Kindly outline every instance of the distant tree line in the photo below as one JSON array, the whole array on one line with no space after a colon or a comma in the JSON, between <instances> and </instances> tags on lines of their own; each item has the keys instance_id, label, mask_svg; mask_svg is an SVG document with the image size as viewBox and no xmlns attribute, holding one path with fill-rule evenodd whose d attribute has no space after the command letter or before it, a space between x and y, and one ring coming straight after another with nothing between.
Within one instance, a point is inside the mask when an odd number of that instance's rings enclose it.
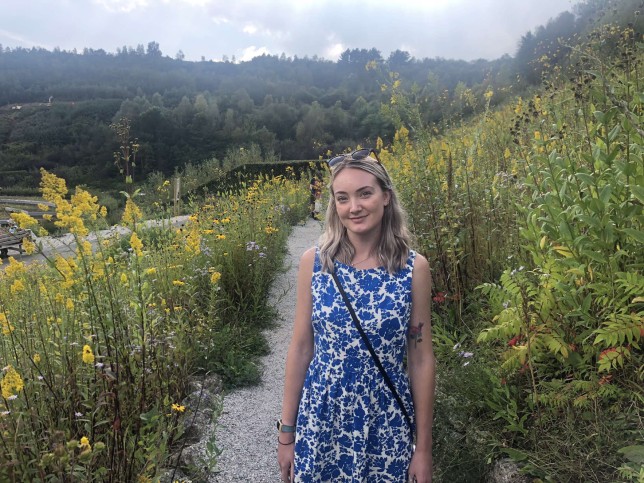
<instances>
[{"instance_id":1,"label":"distant tree line","mask_svg":"<svg viewBox=\"0 0 644 483\"><path fill-rule=\"evenodd\" d=\"M315 159L329 151L338 152L350 146L373 144L378 136L390 142L398 120L380 107L389 103L389 89L397 80L402 88L414 93L423 122L438 130L476 110L476 103L464 102L465 93L477 97L494 85L494 103L539 82L544 55L557 64L569 40L584 33L593 16L611 7L611 0L588 0L576 7L576 14L566 12L520 39L515 57L505 56L495 60L414 59L408 52L396 50L385 59L377 49L347 49L336 63L322 59L264 55L247 62L185 62L180 51L172 58L163 54L158 43L119 47L115 53L91 49L72 51L0 47L0 186L28 183L42 166L66 177L71 184L118 178L113 155L120 147L111 125L126 117L131 123L130 135L138 147L135 180L153 171L172 173L178 166L212 158L221 158L234 146L258 145L264 155L287 159ZM641 0L622 0L608 17L618 17Z\"/></svg>"}]
</instances>

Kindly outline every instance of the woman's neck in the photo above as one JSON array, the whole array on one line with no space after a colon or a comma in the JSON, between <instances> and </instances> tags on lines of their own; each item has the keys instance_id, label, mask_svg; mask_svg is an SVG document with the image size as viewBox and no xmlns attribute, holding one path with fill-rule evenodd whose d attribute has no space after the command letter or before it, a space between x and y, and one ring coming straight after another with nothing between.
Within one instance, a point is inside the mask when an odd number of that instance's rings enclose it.
<instances>
[{"instance_id":1,"label":"woman's neck","mask_svg":"<svg viewBox=\"0 0 644 483\"><path fill-rule=\"evenodd\" d=\"M350 237L349 241L352 245L354 249L354 253L353 260L362 260L376 255L377 251L377 243L373 241L373 237L369 237L368 239L362 239L359 237Z\"/></svg>"}]
</instances>

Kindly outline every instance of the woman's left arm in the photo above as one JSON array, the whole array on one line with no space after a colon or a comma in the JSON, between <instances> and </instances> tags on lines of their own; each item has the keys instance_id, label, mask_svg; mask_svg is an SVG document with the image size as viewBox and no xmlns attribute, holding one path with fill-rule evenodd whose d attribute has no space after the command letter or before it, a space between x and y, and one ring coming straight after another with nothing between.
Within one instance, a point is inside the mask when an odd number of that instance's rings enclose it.
<instances>
[{"instance_id":1,"label":"woman's left arm","mask_svg":"<svg viewBox=\"0 0 644 483\"><path fill-rule=\"evenodd\" d=\"M428 261L418 253L415 260L412 277L412 307L408 339L408 367L414 408L416 428L416 450L412 458L409 470L409 480L421 483L432 482L432 431L435 384L435 359L432 346L431 325L431 273Z\"/></svg>"}]
</instances>

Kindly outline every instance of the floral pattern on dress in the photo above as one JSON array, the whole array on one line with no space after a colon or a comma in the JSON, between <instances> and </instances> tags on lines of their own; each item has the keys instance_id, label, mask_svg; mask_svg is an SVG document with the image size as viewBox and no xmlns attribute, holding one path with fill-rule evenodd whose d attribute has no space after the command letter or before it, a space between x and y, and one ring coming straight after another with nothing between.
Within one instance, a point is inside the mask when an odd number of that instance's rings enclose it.
<instances>
[{"instance_id":1,"label":"floral pattern on dress","mask_svg":"<svg viewBox=\"0 0 644 483\"><path fill-rule=\"evenodd\" d=\"M312 323L314 334L314 355L307 371L299 406L295 447L295 482L405 482L412 453L411 436L402 411L379 371L358 331L330 273L322 271L318 249L316 252L312 280ZM405 267L393 275L383 268L360 270L336 261L334 267L346 293L375 351L402 399L413 422L413 408L409 381L404 362L407 349L407 334L411 312L411 282L415 252L411 251Z\"/></svg>"}]
</instances>

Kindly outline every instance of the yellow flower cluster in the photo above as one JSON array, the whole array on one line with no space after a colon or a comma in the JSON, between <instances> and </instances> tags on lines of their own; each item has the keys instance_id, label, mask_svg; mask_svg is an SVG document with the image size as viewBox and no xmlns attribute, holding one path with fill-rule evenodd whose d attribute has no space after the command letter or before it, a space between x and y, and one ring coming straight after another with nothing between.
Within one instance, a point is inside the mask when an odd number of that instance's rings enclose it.
<instances>
[{"instance_id":1,"label":"yellow flower cluster","mask_svg":"<svg viewBox=\"0 0 644 483\"><path fill-rule=\"evenodd\" d=\"M96 220L99 213L102 214L106 212L97 203L97 197L82 189L77 187L74 193L69 201L64 198L68 191L64 179L61 179L41 168L42 181L41 179L41 189L44 199L56 205L57 219L54 223L56 226L67 229L71 233L82 236L86 236L89 232L85 225L84 219Z\"/></svg>"},{"instance_id":2,"label":"yellow flower cluster","mask_svg":"<svg viewBox=\"0 0 644 483\"><path fill-rule=\"evenodd\" d=\"M9 264L5 268L4 272L7 277L16 277L26 272L26 266L21 262L16 261L14 257L8 257Z\"/></svg>"},{"instance_id":3,"label":"yellow flower cluster","mask_svg":"<svg viewBox=\"0 0 644 483\"><path fill-rule=\"evenodd\" d=\"M212 284L216 284L220 281L221 277L221 273L217 271L213 271L211 275L211 282Z\"/></svg>"},{"instance_id":4,"label":"yellow flower cluster","mask_svg":"<svg viewBox=\"0 0 644 483\"><path fill-rule=\"evenodd\" d=\"M93 364L95 359L92 349L89 345L84 345L83 349L82 358L83 362L87 364Z\"/></svg>"},{"instance_id":5,"label":"yellow flower cluster","mask_svg":"<svg viewBox=\"0 0 644 483\"><path fill-rule=\"evenodd\" d=\"M38 226L38 221L34 218L25 213L21 212L15 212L10 215L11 219L16 222L19 227L25 229L32 228Z\"/></svg>"},{"instance_id":6,"label":"yellow flower cluster","mask_svg":"<svg viewBox=\"0 0 644 483\"><path fill-rule=\"evenodd\" d=\"M1 382L0 381L0 386L3 398L8 399L15 395L24 389L24 383L19 373L10 365L5 368L5 374Z\"/></svg>"},{"instance_id":7,"label":"yellow flower cluster","mask_svg":"<svg viewBox=\"0 0 644 483\"><path fill-rule=\"evenodd\" d=\"M195 225L193 230L192 228L186 238L186 243L185 247L187 252L195 254L199 254L201 251L200 244L201 246L201 238L198 231L198 227L199 226Z\"/></svg>"},{"instance_id":8,"label":"yellow flower cluster","mask_svg":"<svg viewBox=\"0 0 644 483\"><path fill-rule=\"evenodd\" d=\"M130 245L133 250L137 256L142 256L143 254L143 244L136 232L133 232L130 238Z\"/></svg>"},{"instance_id":9,"label":"yellow flower cluster","mask_svg":"<svg viewBox=\"0 0 644 483\"><path fill-rule=\"evenodd\" d=\"M11 295L15 295L25 290L25 288L24 284L21 279L16 279L12 284L10 287Z\"/></svg>"},{"instance_id":10,"label":"yellow flower cluster","mask_svg":"<svg viewBox=\"0 0 644 483\"><path fill-rule=\"evenodd\" d=\"M22 247L27 255L29 255L33 254L36 250L36 245L28 238L24 238L22 241Z\"/></svg>"},{"instance_id":11,"label":"yellow flower cluster","mask_svg":"<svg viewBox=\"0 0 644 483\"><path fill-rule=\"evenodd\" d=\"M15 328L14 326L10 324L5 314L0 312L0 325L2 329L2 334L6 336L10 334Z\"/></svg>"},{"instance_id":12,"label":"yellow flower cluster","mask_svg":"<svg viewBox=\"0 0 644 483\"><path fill-rule=\"evenodd\" d=\"M122 218L122 222L126 225L134 225L143 218L143 214L139 208L131 199L127 199L126 204Z\"/></svg>"},{"instance_id":13,"label":"yellow flower cluster","mask_svg":"<svg viewBox=\"0 0 644 483\"><path fill-rule=\"evenodd\" d=\"M43 196L43 198L56 204L57 200L64 198L68 191L67 189L65 180L54 175L48 172L44 169L41 169L41 174L42 178L41 183L41 189Z\"/></svg>"},{"instance_id":14,"label":"yellow flower cluster","mask_svg":"<svg viewBox=\"0 0 644 483\"><path fill-rule=\"evenodd\" d=\"M78 267L72 258L67 258L57 255L54 261L54 265L60 274L63 278L63 282L61 284L61 288L68 288L72 287L75 283L74 275Z\"/></svg>"}]
</instances>

